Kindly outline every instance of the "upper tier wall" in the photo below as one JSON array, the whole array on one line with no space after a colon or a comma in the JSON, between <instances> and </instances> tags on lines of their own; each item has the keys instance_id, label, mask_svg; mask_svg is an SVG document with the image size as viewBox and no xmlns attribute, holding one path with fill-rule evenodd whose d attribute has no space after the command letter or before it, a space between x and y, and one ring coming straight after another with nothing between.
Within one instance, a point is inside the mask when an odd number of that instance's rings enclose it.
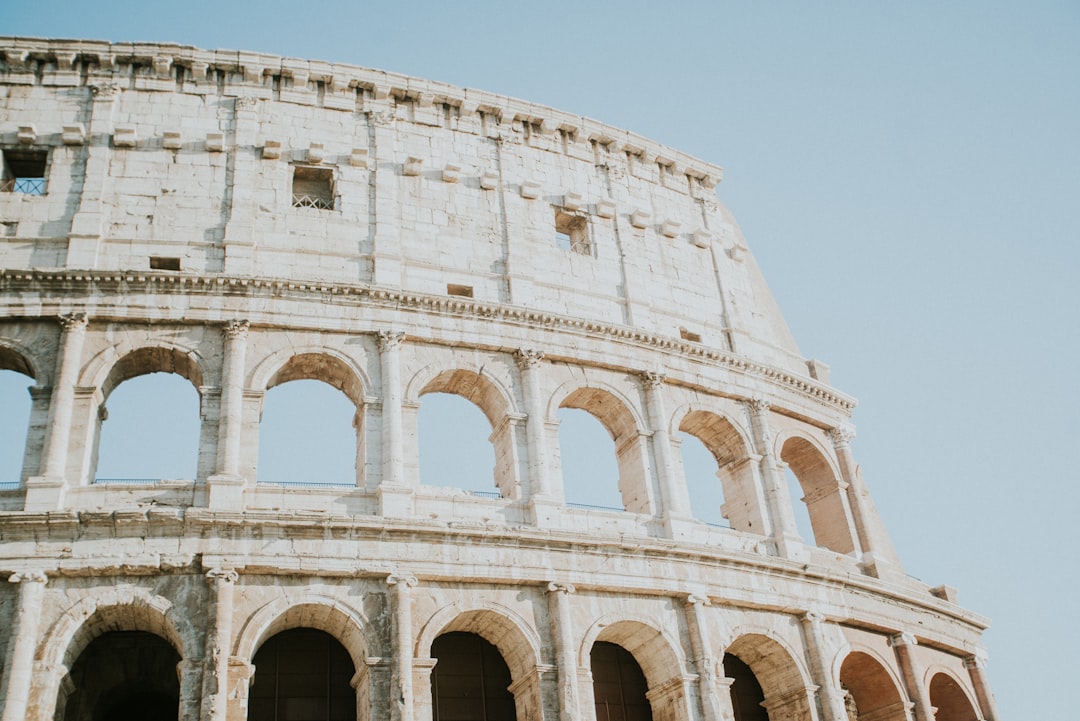
<instances>
[{"instance_id":1,"label":"upper tier wall","mask_svg":"<svg viewBox=\"0 0 1080 721\"><path fill-rule=\"evenodd\" d=\"M0 193L0 215L5 222L0 267L144 270L154 266L188 273L276 277L377 286L427 294L471 294L477 301L518 306L694 341L806 376L811 376L730 213L718 203L713 189L722 170L620 129L511 98L368 69L231 51L205 51L183 46L0 38L0 142L5 150L42 154L45 194Z\"/></svg>"}]
</instances>

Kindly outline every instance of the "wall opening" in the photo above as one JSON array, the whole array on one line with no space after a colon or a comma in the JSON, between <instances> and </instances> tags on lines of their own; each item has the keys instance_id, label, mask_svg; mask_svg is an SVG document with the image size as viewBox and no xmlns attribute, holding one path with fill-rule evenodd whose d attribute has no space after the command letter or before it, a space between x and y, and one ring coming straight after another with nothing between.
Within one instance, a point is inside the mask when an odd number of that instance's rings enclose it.
<instances>
[{"instance_id":1,"label":"wall opening","mask_svg":"<svg viewBox=\"0 0 1080 721\"><path fill-rule=\"evenodd\" d=\"M596 721L653 721L651 705L646 695L648 686L642 669L630 652L616 644L599 641L593 645L590 656Z\"/></svg>"},{"instance_id":2,"label":"wall opening","mask_svg":"<svg viewBox=\"0 0 1080 721\"><path fill-rule=\"evenodd\" d=\"M140 481L151 482L164 479L192 480L196 478L201 423L199 394L190 382L178 374L166 372L151 372L123 381L110 392L97 413L102 426L94 482L103 483L121 481L136 482Z\"/></svg>"},{"instance_id":3,"label":"wall opening","mask_svg":"<svg viewBox=\"0 0 1080 721\"><path fill-rule=\"evenodd\" d=\"M440 636L432 643L431 656L437 660L432 676L432 721L516 721L515 698L508 689L512 681L509 669L498 649L479 635L467 632L450 632Z\"/></svg>"},{"instance_id":4,"label":"wall opening","mask_svg":"<svg viewBox=\"0 0 1080 721\"><path fill-rule=\"evenodd\" d=\"M799 530L804 539L812 539L816 545L839 553L852 554L856 549L854 531L848 509L843 485L825 455L806 439L793 437L784 442L780 455L788 470L797 479L798 490L792 489L793 506L796 511L797 524L801 510L797 501L802 499L812 532L808 533L801 526Z\"/></svg>"},{"instance_id":5,"label":"wall opening","mask_svg":"<svg viewBox=\"0 0 1080 721\"><path fill-rule=\"evenodd\" d=\"M556 245L559 249L581 255L592 256L593 248L590 238L587 218L583 216L556 209L554 221Z\"/></svg>"},{"instance_id":6,"label":"wall opening","mask_svg":"<svg viewBox=\"0 0 1080 721\"><path fill-rule=\"evenodd\" d=\"M12 370L0 370L0 428L4 429L0 436L0 490L13 488L19 486L24 474L23 464L25 460L31 409L31 398L28 390L34 383L34 379L20 372Z\"/></svg>"},{"instance_id":7,"label":"wall opening","mask_svg":"<svg viewBox=\"0 0 1080 721\"><path fill-rule=\"evenodd\" d=\"M844 660L840 670L840 682L845 694L845 705L850 715L854 714L854 718L872 718L881 721L907 721L906 709L898 689L881 663L868 654L856 651L849 654Z\"/></svg>"},{"instance_id":8,"label":"wall opening","mask_svg":"<svg viewBox=\"0 0 1080 721\"><path fill-rule=\"evenodd\" d=\"M58 699L56 718L65 721L175 721L178 716L180 690L177 667L181 657L168 642L154 634L141 631L112 631L95 638L82 652L70 670L71 690L69 696Z\"/></svg>"},{"instance_id":9,"label":"wall opening","mask_svg":"<svg viewBox=\"0 0 1080 721\"><path fill-rule=\"evenodd\" d=\"M571 408L560 408L557 413L559 421L558 439L565 500L569 506L623 511L625 507L619 487L619 469L616 456L616 448L611 436L600 421L587 411Z\"/></svg>"},{"instance_id":10,"label":"wall opening","mask_svg":"<svg viewBox=\"0 0 1080 721\"><path fill-rule=\"evenodd\" d=\"M930 705L936 708L935 721L977 721L979 717L967 695L958 682L948 674L938 673L932 677L929 688Z\"/></svg>"},{"instance_id":11,"label":"wall opening","mask_svg":"<svg viewBox=\"0 0 1080 721\"><path fill-rule=\"evenodd\" d=\"M333 170L329 168L295 165L293 169L292 188L292 207L305 207L323 210L334 210L334 179Z\"/></svg>"},{"instance_id":12,"label":"wall opening","mask_svg":"<svg viewBox=\"0 0 1080 721\"><path fill-rule=\"evenodd\" d=\"M248 698L248 721L357 721L357 694L349 684L356 671L348 651L330 634L313 628L293 628L274 635L261 646L253 658L255 672Z\"/></svg>"},{"instance_id":13,"label":"wall opening","mask_svg":"<svg viewBox=\"0 0 1080 721\"><path fill-rule=\"evenodd\" d=\"M430 392L422 395L418 418L420 484L429 486L458 488L479 496L498 497L502 495L496 481L496 459L494 447L490 439L492 428L485 414L476 404L457 394L445 392Z\"/></svg>"},{"instance_id":14,"label":"wall opening","mask_svg":"<svg viewBox=\"0 0 1080 721\"><path fill-rule=\"evenodd\" d=\"M784 468L784 475L789 494L792 500L791 505L796 525L796 529L803 540L809 542L814 539L814 532L807 506L804 500L804 492L797 477L789 468Z\"/></svg>"},{"instance_id":15,"label":"wall opening","mask_svg":"<svg viewBox=\"0 0 1080 721\"><path fill-rule=\"evenodd\" d=\"M3 154L3 168L0 177L0 192L11 192L32 195L43 195L46 191L46 185L47 151L14 149L4 149Z\"/></svg>"},{"instance_id":16,"label":"wall opening","mask_svg":"<svg viewBox=\"0 0 1080 721\"><path fill-rule=\"evenodd\" d=\"M719 467L714 456L700 439L691 434L683 432L680 435L680 447L685 479L693 517L712 526L731 527L724 515L725 498L721 481L718 477Z\"/></svg>"},{"instance_id":17,"label":"wall opening","mask_svg":"<svg viewBox=\"0 0 1080 721\"><path fill-rule=\"evenodd\" d=\"M271 387L265 394L259 430L258 482L315 487L322 485L353 486L357 485L358 451L358 434L361 416L353 402L343 391L324 381L298 378Z\"/></svg>"},{"instance_id":18,"label":"wall opening","mask_svg":"<svg viewBox=\"0 0 1080 721\"><path fill-rule=\"evenodd\" d=\"M765 698L764 691L750 667L739 658L731 654L725 654L723 658L723 666L725 677L732 679L730 692L735 721L769 721L769 716L763 705Z\"/></svg>"}]
</instances>

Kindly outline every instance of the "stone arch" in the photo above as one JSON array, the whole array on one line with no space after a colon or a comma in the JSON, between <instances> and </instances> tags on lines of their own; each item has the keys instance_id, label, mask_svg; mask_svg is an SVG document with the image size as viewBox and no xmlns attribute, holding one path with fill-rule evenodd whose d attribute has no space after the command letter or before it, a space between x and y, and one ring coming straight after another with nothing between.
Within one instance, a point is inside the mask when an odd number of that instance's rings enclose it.
<instances>
[{"instance_id":1,"label":"stone arch","mask_svg":"<svg viewBox=\"0 0 1080 721\"><path fill-rule=\"evenodd\" d=\"M839 553L852 554L859 552L858 541L848 503L845 484L835 463L832 453L823 448L818 442L802 434L791 433L779 436L776 442L777 456L791 471L799 482L812 526L815 544Z\"/></svg>"},{"instance_id":2,"label":"stone arch","mask_svg":"<svg viewBox=\"0 0 1080 721\"><path fill-rule=\"evenodd\" d=\"M755 629L739 633L724 650L725 655L731 654L750 667L764 694L764 705L771 718L813 718L814 698L809 675L798 660L801 656L785 642L770 632Z\"/></svg>"},{"instance_id":3,"label":"stone arch","mask_svg":"<svg viewBox=\"0 0 1080 721\"><path fill-rule=\"evenodd\" d=\"M558 408L571 408L586 411L600 422L614 442L619 476L618 485L625 510L635 513L652 514L654 508L649 487L650 470L648 461L646 424L636 405L618 390L606 384L581 385L577 383L566 383L559 387L551 397L548 409L548 417L555 417Z\"/></svg>"},{"instance_id":4,"label":"stone arch","mask_svg":"<svg viewBox=\"0 0 1080 721\"><path fill-rule=\"evenodd\" d=\"M729 522L733 530L763 535L767 533L765 503L756 477L752 442L738 422L728 416L709 410L687 405L678 409L672 419L672 437L677 437L675 431L687 433L701 441L715 459L718 468L717 475L722 485L724 500L722 514Z\"/></svg>"},{"instance_id":5,"label":"stone arch","mask_svg":"<svg viewBox=\"0 0 1080 721\"><path fill-rule=\"evenodd\" d=\"M280 384L295 380L316 380L324 382L341 391L360 409L373 386L366 373L352 358L334 349L313 346L284 348L262 359L250 374L248 384L250 388L266 391Z\"/></svg>"},{"instance_id":6,"label":"stone arch","mask_svg":"<svg viewBox=\"0 0 1080 721\"><path fill-rule=\"evenodd\" d=\"M646 695L652 707L654 721L687 721L691 718L690 697L687 686L686 659L678 639L671 637L666 628L658 627L654 620L638 617L612 614L597 620L585 633L578 654L579 669L592 669L591 651L596 642L607 642L620 646L634 657L646 679L648 690ZM591 687L582 702L592 703L593 697Z\"/></svg>"},{"instance_id":7,"label":"stone arch","mask_svg":"<svg viewBox=\"0 0 1080 721\"><path fill-rule=\"evenodd\" d=\"M965 684L953 674L951 670L939 665L933 665L924 673L924 682L931 706L935 708L935 721L981 721L981 716L977 710L978 706Z\"/></svg>"},{"instance_id":8,"label":"stone arch","mask_svg":"<svg viewBox=\"0 0 1080 721\"><path fill-rule=\"evenodd\" d=\"M0 370L12 370L34 379L38 385L48 385L48 378L42 376L42 372L38 367L35 355L31 349L15 339L0 336Z\"/></svg>"},{"instance_id":9,"label":"stone arch","mask_svg":"<svg viewBox=\"0 0 1080 721\"><path fill-rule=\"evenodd\" d=\"M35 660L46 667L63 669L64 673L47 674L39 696L39 718L52 718L63 680L74 663L92 641L109 631L143 631L162 638L178 653L182 661L201 657L200 637L184 610L176 608L170 600L145 589L131 586L119 586L96 591L68 607L49 628L35 655Z\"/></svg>"},{"instance_id":10,"label":"stone arch","mask_svg":"<svg viewBox=\"0 0 1080 721\"><path fill-rule=\"evenodd\" d=\"M908 721L908 704L902 691L903 685L887 661L870 648L856 645L836 659L838 666L829 681L839 680L840 686L848 691L860 717L871 718L881 721Z\"/></svg>"},{"instance_id":11,"label":"stone arch","mask_svg":"<svg viewBox=\"0 0 1080 721\"><path fill-rule=\"evenodd\" d=\"M47 415L49 400L45 391L46 385L37 366L36 360L30 348L12 338L0 337L0 371L10 371L23 377L19 382L34 381L29 387L30 397L28 412L17 411L17 404L0 409L0 425L5 428L5 435L11 434L8 438L14 439L16 433L25 434L20 455L5 459L0 475L0 483L15 481L22 483L26 476L32 473L31 468L40 455L44 439L43 434L30 432L36 422L43 423ZM9 462L14 476L7 476Z\"/></svg>"},{"instance_id":12,"label":"stone arch","mask_svg":"<svg viewBox=\"0 0 1080 721\"><path fill-rule=\"evenodd\" d=\"M302 594L295 597L281 597L264 605L247 618L235 639L233 655L250 663L261 644L272 636L282 631L302 627L312 628L326 632L342 643L348 652L357 670L365 667L370 656L369 639L377 639L367 619L357 610L332 597L319 594Z\"/></svg>"}]
</instances>

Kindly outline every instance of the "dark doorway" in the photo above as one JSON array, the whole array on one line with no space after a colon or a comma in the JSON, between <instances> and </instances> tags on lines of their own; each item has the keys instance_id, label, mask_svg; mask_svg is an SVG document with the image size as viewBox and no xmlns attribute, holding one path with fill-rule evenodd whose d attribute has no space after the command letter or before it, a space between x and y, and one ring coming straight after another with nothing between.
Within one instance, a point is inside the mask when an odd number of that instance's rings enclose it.
<instances>
[{"instance_id":1,"label":"dark doorway","mask_svg":"<svg viewBox=\"0 0 1080 721\"><path fill-rule=\"evenodd\" d=\"M451 632L439 636L432 645L431 655L437 660L432 679L433 721L516 721L515 699L508 689L511 682L511 673L496 647L478 635L464 632Z\"/></svg>"},{"instance_id":2,"label":"dark doorway","mask_svg":"<svg viewBox=\"0 0 1080 721\"><path fill-rule=\"evenodd\" d=\"M768 713L762 705L764 698L764 693L756 677L750 667L737 657L731 654L725 654L723 661L723 667L725 676L733 680L730 691L735 721L769 721Z\"/></svg>"},{"instance_id":3,"label":"dark doorway","mask_svg":"<svg viewBox=\"0 0 1080 721\"><path fill-rule=\"evenodd\" d=\"M612 643L598 642L593 645L591 659L595 708L597 721L652 721L651 706L646 696L647 682L639 665L632 655L622 647Z\"/></svg>"},{"instance_id":4,"label":"dark doorway","mask_svg":"<svg viewBox=\"0 0 1080 721\"><path fill-rule=\"evenodd\" d=\"M356 695L350 683L355 673L353 662L346 649L328 633L311 628L298 628L281 632L264 643L254 657L255 674L249 694L248 721L356 721Z\"/></svg>"},{"instance_id":5,"label":"dark doorway","mask_svg":"<svg viewBox=\"0 0 1080 721\"><path fill-rule=\"evenodd\" d=\"M113 631L99 636L86 647L73 665L70 675L74 690L58 708L57 718L66 721L177 721L180 691L177 670L180 656L167 641L151 633L135 631Z\"/></svg>"}]
</instances>

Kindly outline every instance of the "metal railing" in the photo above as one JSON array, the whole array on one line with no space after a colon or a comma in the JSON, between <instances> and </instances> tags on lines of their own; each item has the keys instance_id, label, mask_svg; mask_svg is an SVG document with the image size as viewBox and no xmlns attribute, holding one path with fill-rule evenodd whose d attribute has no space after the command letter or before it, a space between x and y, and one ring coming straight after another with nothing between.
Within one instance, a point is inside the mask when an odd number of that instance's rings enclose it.
<instances>
[{"instance_id":1,"label":"metal railing","mask_svg":"<svg viewBox=\"0 0 1080 721\"><path fill-rule=\"evenodd\" d=\"M93 485L122 485L145 486L155 485L165 479L157 478L96 478Z\"/></svg>"},{"instance_id":2,"label":"metal railing","mask_svg":"<svg viewBox=\"0 0 1080 721\"><path fill-rule=\"evenodd\" d=\"M333 488L339 489L346 488L357 488L355 482L319 482L297 481L268 481L260 480L257 485L270 486L275 486L283 488L306 488L310 489Z\"/></svg>"},{"instance_id":3,"label":"metal railing","mask_svg":"<svg viewBox=\"0 0 1080 721\"><path fill-rule=\"evenodd\" d=\"M596 510L616 512L625 512L625 508L621 507L616 507L579 503L572 503L568 502L565 504L567 507L587 510Z\"/></svg>"},{"instance_id":4,"label":"metal railing","mask_svg":"<svg viewBox=\"0 0 1080 721\"><path fill-rule=\"evenodd\" d=\"M45 191L45 178L12 178L0 182L0 192L9 192L20 193L30 195L43 195Z\"/></svg>"},{"instance_id":5,"label":"metal railing","mask_svg":"<svg viewBox=\"0 0 1080 721\"><path fill-rule=\"evenodd\" d=\"M334 206L334 201L332 197L320 196L304 194L294 194L292 203L293 207L305 207L323 210L332 210Z\"/></svg>"},{"instance_id":6,"label":"metal railing","mask_svg":"<svg viewBox=\"0 0 1080 721\"><path fill-rule=\"evenodd\" d=\"M18 490L21 486L20 481L12 481L8 482L0 482L0 491Z\"/></svg>"},{"instance_id":7,"label":"metal railing","mask_svg":"<svg viewBox=\"0 0 1080 721\"><path fill-rule=\"evenodd\" d=\"M470 495L484 498L501 499L503 495L497 491L485 491L469 490L465 491Z\"/></svg>"}]
</instances>

